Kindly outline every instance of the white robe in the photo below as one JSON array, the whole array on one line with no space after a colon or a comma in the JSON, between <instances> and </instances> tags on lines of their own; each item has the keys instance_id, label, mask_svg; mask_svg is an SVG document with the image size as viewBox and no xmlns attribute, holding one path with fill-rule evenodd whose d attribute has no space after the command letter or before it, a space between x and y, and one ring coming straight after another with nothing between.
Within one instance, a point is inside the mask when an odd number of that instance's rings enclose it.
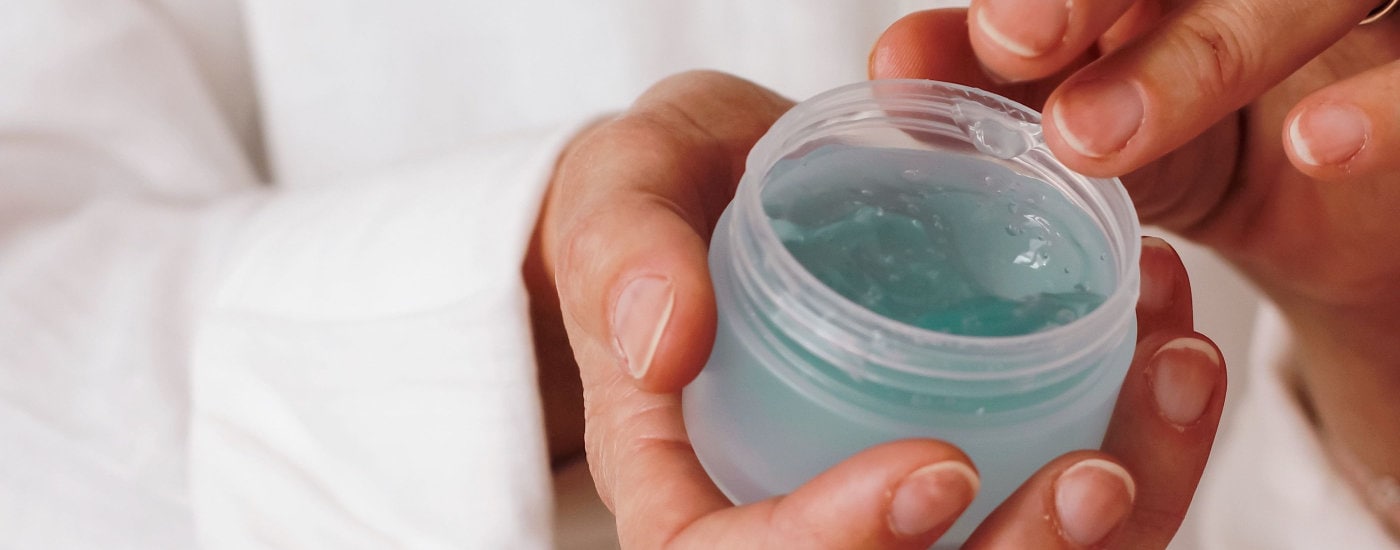
<instances>
[{"instance_id":1,"label":"white robe","mask_svg":"<svg viewBox=\"0 0 1400 550\"><path fill-rule=\"evenodd\" d=\"M550 548L550 488L520 262L557 151L583 121L622 107L654 81L681 69L705 67L735 72L797 99L863 77L866 52L882 29L905 12L949 2L841 0L578 0L339 2L323 0L7 0L0 10L0 548Z\"/></svg>"}]
</instances>

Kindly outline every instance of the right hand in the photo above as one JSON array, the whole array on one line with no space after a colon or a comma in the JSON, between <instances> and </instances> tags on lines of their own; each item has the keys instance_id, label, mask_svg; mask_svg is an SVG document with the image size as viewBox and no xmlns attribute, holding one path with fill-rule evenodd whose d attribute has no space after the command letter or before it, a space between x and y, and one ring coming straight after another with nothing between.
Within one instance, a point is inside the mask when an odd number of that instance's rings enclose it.
<instances>
[{"instance_id":1,"label":"right hand","mask_svg":"<svg viewBox=\"0 0 1400 550\"><path fill-rule=\"evenodd\" d=\"M1299 1L1295 0L1096 0L1067 3L1059 0L973 0L971 11L952 9L917 12L890 26L871 55L871 75L880 78L930 78L988 89L1047 112L1045 134L1052 151L1071 168L1096 176L1121 176L1144 220L1211 247L1243 270L1277 303L1292 322L1300 353L1320 370L1337 371L1336 365L1392 366L1400 356L1400 245L1395 219L1400 206L1400 104L1400 13L1360 29L1355 25L1376 0ZM997 44L1037 42L1029 35L1052 29L1029 17L1002 17L1060 6L1073 22L1048 52L1027 58ZM1141 127L1126 143L1103 154L1084 154L1074 143L1098 143L1090 130L1109 132L1125 117ZM1133 83L1141 101L1084 99L1105 82ZM987 18L1005 20L1002 38L995 38ZM1342 121L1352 121L1363 134L1346 139ZM1396 385L1394 373L1370 381L1372 386ZM1070 127L1088 129L1072 140ZM1016 81L999 83L988 71ZM1351 143L1355 151L1330 151Z\"/></svg>"},{"instance_id":2,"label":"right hand","mask_svg":"<svg viewBox=\"0 0 1400 550\"><path fill-rule=\"evenodd\" d=\"M1143 219L1213 248L1253 280L1288 319L1291 339L1269 345L1286 345L1298 386L1318 427L1377 475L1400 475L1400 329L1400 153L1400 13L1361 28L1355 24L1378 0L1092 0L1067 3L1056 0L973 0L972 10L936 10L912 14L889 27L872 54L871 75L882 78L932 78L986 88L1047 112L1045 131L1050 148L1070 167L1094 175L1120 175ZM979 21L995 12L1023 15L1002 32L1046 30L1024 14L1055 5L1071 11L1074 22L1050 53L1026 58L1001 49ZM1121 148L1103 155L1083 155L1072 142L1092 143L1091 131L1120 129L1125 112L1139 129ZM1083 92L1105 82L1133 83L1143 102L1096 100ZM994 82L982 68L1021 82ZM1086 128L1081 140L1064 138Z\"/></svg>"},{"instance_id":3,"label":"right hand","mask_svg":"<svg viewBox=\"0 0 1400 550\"><path fill-rule=\"evenodd\" d=\"M620 540L626 548L927 548L941 536L974 497L979 481L967 456L947 443L926 439L891 442L865 451L837 465L790 494L735 508L710 481L687 440L678 392L698 374L714 341L716 310L706 262L707 241L719 215L732 196L750 147L793 103L746 81L716 73L690 73L664 80L642 96L629 111L582 134L562 156L541 215L531 261L555 282L563 321L585 388L587 456L601 497L617 517ZM1218 349L1192 329L1189 283L1177 255L1160 240L1148 240L1143 252L1143 299L1139 305L1139 345L1102 452L1080 451L1057 458L1034 475L979 528L968 547L1081 548L1112 540L1131 546L1165 546L1186 510L1210 449L1225 394L1225 375Z\"/></svg>"}]
</instances>

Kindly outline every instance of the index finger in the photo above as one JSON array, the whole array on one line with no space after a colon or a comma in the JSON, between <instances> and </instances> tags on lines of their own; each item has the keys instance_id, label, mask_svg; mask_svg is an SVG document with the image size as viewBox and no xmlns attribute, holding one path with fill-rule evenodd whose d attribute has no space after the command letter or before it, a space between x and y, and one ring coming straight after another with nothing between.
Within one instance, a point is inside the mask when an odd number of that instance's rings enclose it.
<instances>
[{"instance_id":1,"label":"index finger","mask_svg":"<svg viewBox=\"0 0 1400 550\"><path fill-rule=\"evenodd\" d=\"M1231 113L1252 101L1340 39L1360 21L1370 7L1369 2L1328 2L1325 6L1305 0L1251 0L1235 2L1196 0L1180 6L1154 28L1131 43L1093 63L1069 78L1046 103L1046 139L1057 156L1073 169L1092 176L1118 176L1139 168L1192 140Z\"/></svg>"}]
</instances>

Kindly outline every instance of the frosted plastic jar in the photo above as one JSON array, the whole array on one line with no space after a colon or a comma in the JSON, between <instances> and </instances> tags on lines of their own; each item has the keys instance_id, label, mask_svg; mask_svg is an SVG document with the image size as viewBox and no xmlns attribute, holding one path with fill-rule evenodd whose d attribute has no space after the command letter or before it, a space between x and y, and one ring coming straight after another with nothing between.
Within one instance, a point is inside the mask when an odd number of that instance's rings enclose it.
<instances>
[{"instance_id":1,"label":"frosted plastic jar","mask_svg":"<svg viewBox=\"0 0 1400 550\"><path fill-rule=\"evenodd\" d=\"M814 97L785 114L753 148L736 196L718 223L711 243L710 264L719 310L717 341L705 369L683 394L686 427L700 461L714 481L737 504L785 493L849 456L878 443L913 437L939 438L959 446L974 460L982 476L982 490L974 503L939 545L958 546L985 516L1035 470L1065 451L1099 447L1136 342L1135 306L1139 287L1140 226L1129 198L1117 180L1086 178L1067 169L1053 157L1041 139L1038 113L1002 97L966 87L928 81L890 80L853 84ZM787 251L764 208L765 188L773 181L774 169L834 146L926 151L930 157L958 159L948 165L955 178L1001 168L1042 181L1080 211L1104 248L1098 258L1107 266L1102 304L1066 325L1019 336L962 336L922 329L881 316L836 293L810 273ZM989 175L971 184L995 187L1014 184Z\"/></svg>"}]
</instances>

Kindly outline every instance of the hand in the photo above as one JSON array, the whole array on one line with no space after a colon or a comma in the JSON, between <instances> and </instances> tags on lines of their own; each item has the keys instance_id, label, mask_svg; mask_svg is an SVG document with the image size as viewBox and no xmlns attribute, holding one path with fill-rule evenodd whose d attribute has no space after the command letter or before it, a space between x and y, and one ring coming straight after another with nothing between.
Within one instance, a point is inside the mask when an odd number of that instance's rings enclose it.
<instances>
[{"instance_id":1,"label":"hand","mask_svg":"<svg viewBox=\"0 0 1400 550\"><path fill-rule=\"evenodd\" d=\"M714 339L716 312L706 264L707 241L716 219L732 195L749 148L792 103L750 83L717 73L691 73L665 80L643 95L629 111L584 133L563 154L541 216L530 262L556 284L563 320L581 372L586 404L586 446L595 481L604 501L617 516L620 539L627 548L689 547L926 548L944 532L972 498L978 482L965 454L944 442L909 439L878 446L839 464L791 494L735 508L707 478L686 438L678 393L701 369ZM1215 346L1192 330L1189 282L1176 254L1160 240L1148 239L1143 255L1144 295L1139 307L1140 341L1103 452L1076 452L1057 459L1036 474L975 533L969 547L1084 547L1109 539L1133 546L1165 545L1184 513L1209 453L1225 393L1225 373Z\"/></svg>"},{"instance_id":2,"label":"hand","mask_svg":"<svg viewBox=\"0 0 1400 550\"><path fill-rule=\"evenodd\" d=\"M1400 475L1400 434L1400 378L1400 258L1400 234L1394 226L1400 203L1400 29L1400 15L1361 28L1354 25L1376 1L1306 2L1295 0L1178 1L1156 0L1075 0L1059 41L1032 37L1058 0L973 0L971 11L945 10L916 13L890 27L871 56L873 76L933 78L984 87L1048 111L1046 133L1050 146L1069 166L1091 174L1122 177L1143 218L1212 247L1247 274L1278 304L1292 325L1297 364L1320 423L1377 474ZM1107 98L1107 82L1129 83L1141 106L1131 98ZM1044 54L1022 56L1006 43L1047 44ZM1023 82L998 85L986 71Z\"/></svg>"},{"instance_id":3,"label":"hand","mask_svg":"<svg viewBox=\"0 0 1400 550\"><path fill-rule=\"evenodd\" d=\"M973 0L968 15L968 41L987 72L1001 80L1023 82L1042 79L1071 70L1067 79L1050 78L1054 92L1046 103L1047 137L1056 153L1074 168L1093 175L1114 176L1124 174L1181 147L1247 105L1315 58L1327 66L1312 69L1328 78L1313 81L1314 87L1394 59L1395 25L1352 32L1378 1L1240 0L1228 2L1200 0ZM1400 140L1400 130L1378 123L1370 130L1387 138L1358 153L1364 143L1359 134L1351 138L1334 133L1312 147L1292 150L1300 169L1320 176L1339 177L1398 166L1383 153ZM1380 84L1393 79L1399 68L1393 67L1362 76L1327 94L1311 97L1310 106L1345 98L1354 108L1381 116L1377 123L1393 116L1392 96ZM1365 46L1392 46L1374 52L1351 46L1342 48L1363 56L1361 60L1318 58L1331 46L1352 35L1381 39ZM1342 130L1336 126L1311 125L1304 119L1303 130Z\"/></svg>"}]
</instances>

